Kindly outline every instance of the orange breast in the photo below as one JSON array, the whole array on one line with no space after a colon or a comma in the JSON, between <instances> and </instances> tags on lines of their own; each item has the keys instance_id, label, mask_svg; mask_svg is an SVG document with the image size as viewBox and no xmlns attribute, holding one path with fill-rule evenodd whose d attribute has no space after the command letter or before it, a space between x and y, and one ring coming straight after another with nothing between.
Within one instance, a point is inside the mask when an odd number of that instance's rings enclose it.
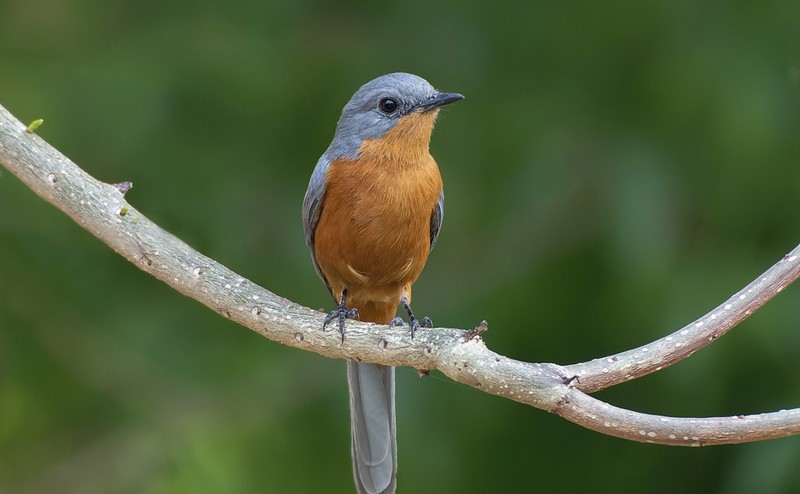
<instances>
[{"instance_id":1,"label":"orange breast","mask_svg":"<svg viewBox=\"0 0 800 494\"><path fill-rule=\"evenodd\" d=\"M442 190L442 182L438 167L427 149L435 116L434 111L423 114L414 114L403 117L394 128L381 138L363 142L358 160L340 159L331 164L326 177L326 191L320 218L315 234L315 254L320 267L330 284L333 296L338 299L344 289L348 290L348 305L359 309L363 319L369 320L364 312L374 312L367 306L378 305L384 307L383 312L394 314L403 289L408 291L423 269L430 249L430 221L432 212ZM375 320L385 323L389 320Z\"/></svg>"}]
</instances>

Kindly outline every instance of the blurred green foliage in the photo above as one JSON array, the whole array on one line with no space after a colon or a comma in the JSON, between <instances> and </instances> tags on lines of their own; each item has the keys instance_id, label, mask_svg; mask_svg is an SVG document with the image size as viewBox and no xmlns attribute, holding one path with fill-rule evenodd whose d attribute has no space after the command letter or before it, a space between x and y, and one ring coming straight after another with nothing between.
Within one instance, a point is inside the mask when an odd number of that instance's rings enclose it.
<instances>
[{"instance_id":1,"label":"blurred green foliage","mask_svg":"<svg viewBox=\"0 0 800 494\"><path fill-rule=\"evenodd\" d=\"M0 103L25 122L45 118L37 133L104 182L134 181L128 199L151 218L196 248L277 293L312 307L332 306L303 245L300 206L310 172L330 139L341 107L359 85L380 74L400 70L421 74L440 89L464 93L467 100L443 111L431 145L446 181L447 207L442 237L415 289L415 307L441 325L466 328L488 319L487 345L498 352L529 361L577 362L640 345L691 321L743 286L800 241L800 2L515 2L282 2L1 0L0 5ZM345 364L271 343L178 294L123 260L4 171L0 171L0 492L20 494L56 492L99 493L352 492ZM398 373L398 431L401 492L678 492L773 493L800 492L800 438L699 450L629 443L585 430L552 415L403 368ZM800 292L793 286L730 335L675 367L598 394L615 404L653 413L693 416L751 413L800 406Z\"/></svg>"}]
</instances>

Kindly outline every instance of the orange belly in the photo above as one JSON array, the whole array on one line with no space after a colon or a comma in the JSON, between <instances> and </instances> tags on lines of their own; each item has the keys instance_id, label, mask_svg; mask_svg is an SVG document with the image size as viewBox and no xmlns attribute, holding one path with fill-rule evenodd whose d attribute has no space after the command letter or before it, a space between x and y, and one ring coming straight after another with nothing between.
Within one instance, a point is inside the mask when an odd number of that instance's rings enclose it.
<instances>
[{"instance_id":1,"label":"orange belly","mask_svg":"<svg viewBox=\"0 0 800 494\"><path fill-rule=\"evenodd\" d=\"M411 286L421 273L430 251L430 226L431 216L442 189L441 177L436 163L427 151L412 163L402 160L394 160L363 153L357 161L344 159L334 161L328 170L325 196L319 221L315 234L315 253L317 261L330 286L333 297L338 301L346 289L348 306L358 308L362 320L386 324L393 318L401 296L405 295L410 302Z\"/></svg>"}]
</instances>

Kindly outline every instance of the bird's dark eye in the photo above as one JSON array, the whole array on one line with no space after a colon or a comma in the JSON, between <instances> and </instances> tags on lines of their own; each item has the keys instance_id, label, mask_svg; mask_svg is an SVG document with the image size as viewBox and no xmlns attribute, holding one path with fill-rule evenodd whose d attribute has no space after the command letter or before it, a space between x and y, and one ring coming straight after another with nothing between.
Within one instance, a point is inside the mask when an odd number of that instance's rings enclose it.
<instances>
[{"instance_id":1,"label":"bird's dark eye","mask_svg":"<svg viewBox=\"0 0 800 494\"><path fill-rule=\"evenodd\" d=\"M384 98L379 101L378 106L380 111L388 115L393 113L397 110L398 106L397 101L391 98Z\"/></svg>"}]
</instances>

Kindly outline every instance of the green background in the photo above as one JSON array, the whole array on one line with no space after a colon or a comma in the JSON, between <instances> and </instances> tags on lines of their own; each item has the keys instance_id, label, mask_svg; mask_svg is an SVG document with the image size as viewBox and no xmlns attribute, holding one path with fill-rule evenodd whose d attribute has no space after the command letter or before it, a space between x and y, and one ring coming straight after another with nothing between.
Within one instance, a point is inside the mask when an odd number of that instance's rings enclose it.
<instances>
[{"instance_id":1,"label":"green background","mask_svg":"<svg viewBox=\"0 0 800 494\"><path fill-rule=\"evenodd\" d=\"M0 103L25 122L45 118L39 134L103 182L133 181L128 198L138 209L197 249L280 295L312 307L332 307L304 246L299 207L313 166L329 142L342 105L362 83L392 70L418 73L442 90L462 92L468 99L442 111L431 145L445 181L447 201L443 233L415 290L415 308L442 326L470 328L487 319L489 348L520 360L573 363L631 348L671 332L713 308L800 242L800 2L431 2L284 2L0 0ZM2 170L0 174L0 490L4 493L147 493L352 492L345 364L273 343L223 318L139 271ZM411 369L398 369L397 410L401 493L555 492L800 492L800 439L697 449L638 444L586 431L558 417L433 376L421 381ZM800 406L800 287L792 287L729 335L675 367L600 393L599 398L640 411L685 416L746 414Z\"/></svg>"}]
</instances>

